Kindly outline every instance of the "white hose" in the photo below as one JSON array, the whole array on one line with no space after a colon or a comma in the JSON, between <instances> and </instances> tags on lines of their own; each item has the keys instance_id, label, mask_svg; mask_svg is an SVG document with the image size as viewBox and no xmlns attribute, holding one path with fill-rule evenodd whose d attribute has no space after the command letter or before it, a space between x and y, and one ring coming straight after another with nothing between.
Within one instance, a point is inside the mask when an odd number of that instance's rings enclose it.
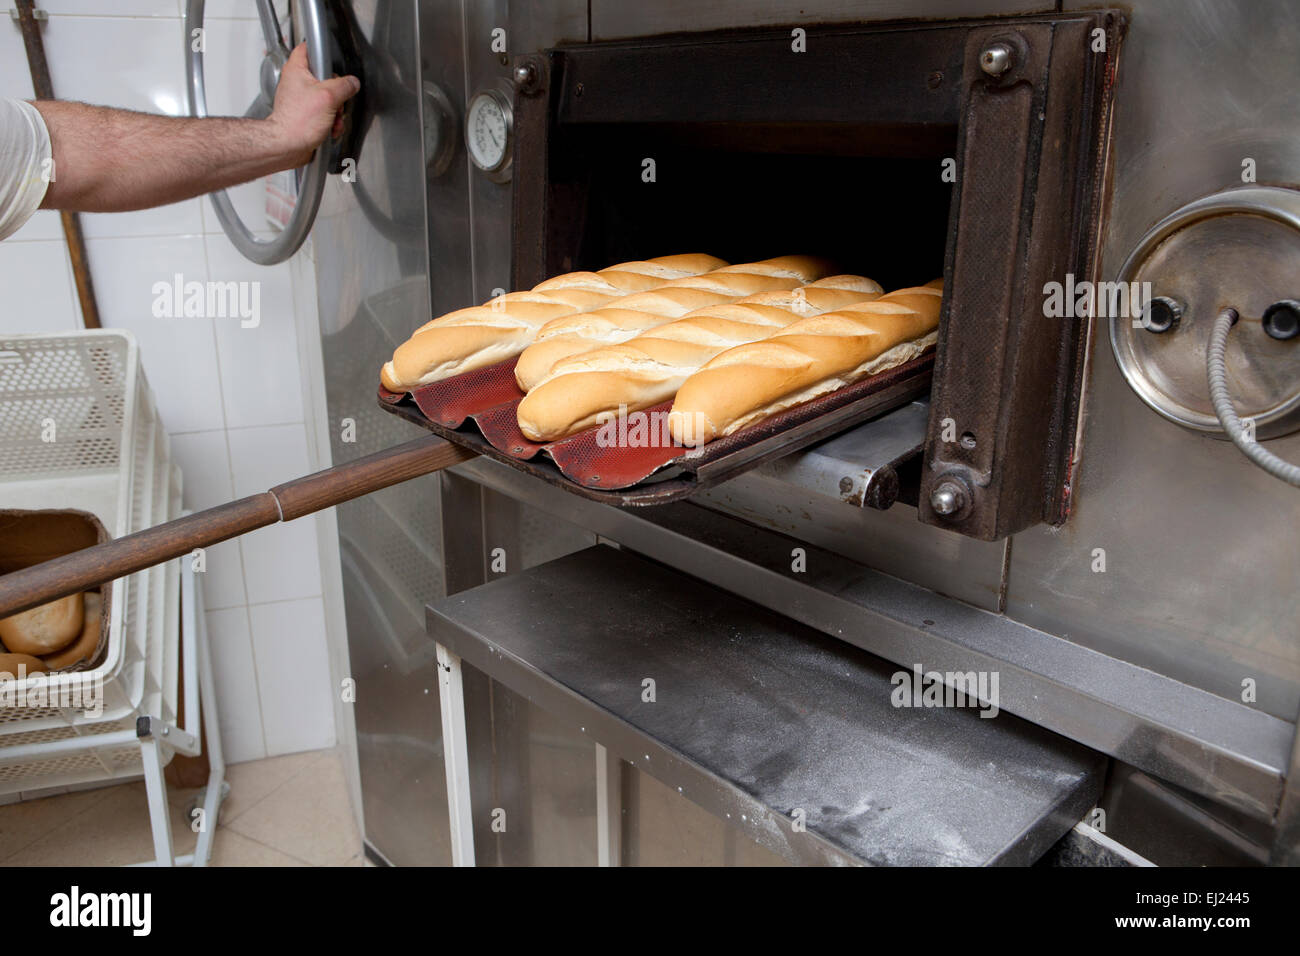
<instances>
[{"instance_id":1,"label":"white hose","mask_svg":"<svg viewBox=\"0 0 1300 956\"><path fill-rule=\"evenodd\" d=\"M1286 461L1268 452L1257 442L1247 436L1228 394L1226 380L1225 354L1228 334L1239 317L1235 309L1226 308L1216 317L1207 348L1207 378L1210 398L1217 417L1230 439L1250 460L1273 476L1294 486L1300 487L1300 466Z\"/></svg>"}]
</instances>

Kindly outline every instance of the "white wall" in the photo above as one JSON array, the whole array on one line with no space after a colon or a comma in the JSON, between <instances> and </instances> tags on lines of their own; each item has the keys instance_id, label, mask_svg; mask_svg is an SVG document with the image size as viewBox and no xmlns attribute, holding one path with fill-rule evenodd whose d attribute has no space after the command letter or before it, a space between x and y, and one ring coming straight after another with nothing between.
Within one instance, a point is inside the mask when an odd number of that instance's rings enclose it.
<instances>
[{"instance_id":1,"label":"white wall","mask_svg":"<svg viewBox=\"0 0 1300 956\"><path fill-rule=\"evenodd\" d=\"M309 262L261 268L242 259L224 236L206 198L154 210L81 216L103 326L130 329L140 341L143 362L185 479L184 505L197 511L312 471L294 309L314 308L314 294L304 294L302 277L313 275ZM334 703L324 632L324 610L315 521L301 520L260 531L209 549L204 588L227 758L235 762L329 746L335 742ZM168 114L184 112L184 0L40 0L51 17L42 30L55 93L60 98ZM0 333L80 329L80 313L57 213L43 211L0 247ZM208 0L206 58L210 113L241 114L256 92L257 67L263 48L252 0ZM245 330L237 319L153 318L153 283L171 280L177 272L187 281L259 281L262 324ZM0 13L0 97L32 98L33 93L18 25ZM234 191L246 222L263 224L260 183ZM314 316L299 325L314 330Z\"/></svg>"}]
</instances>

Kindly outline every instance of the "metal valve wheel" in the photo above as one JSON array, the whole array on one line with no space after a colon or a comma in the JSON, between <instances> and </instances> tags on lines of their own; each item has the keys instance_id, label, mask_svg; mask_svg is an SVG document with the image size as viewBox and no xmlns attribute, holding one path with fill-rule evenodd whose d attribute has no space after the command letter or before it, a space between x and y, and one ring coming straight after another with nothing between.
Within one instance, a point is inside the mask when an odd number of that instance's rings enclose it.
<instances>
[{"instance_id":1,"label":"metal valve wheel","mask_svg":"<svg viewBox=\"0 0 1300 956\"><path fill-rule=\"evenodd\" d=\"M225 189L210 193L211 201L224 231L239 252L252 261L264 265L276 264L289 258L301 247L312 227L321 198L330 160L328 150L322 146L315 151L306 165L297 171L298 189L296 204L283 230L272 239L258 239L240 218ZM267 52L260 69L258 94L245 112L245 117L263 119L270 115L281 69L291 53L283 39L271 0L255 0ZM196 117L207 116L202 44L194 42L195 31L203 28L205 0L188 0L186 12L186 56L190 114ZM310 67L317 79L324 80L330 78L329 37L322 0L298 0Z\"/></svg>"}]
</instances>

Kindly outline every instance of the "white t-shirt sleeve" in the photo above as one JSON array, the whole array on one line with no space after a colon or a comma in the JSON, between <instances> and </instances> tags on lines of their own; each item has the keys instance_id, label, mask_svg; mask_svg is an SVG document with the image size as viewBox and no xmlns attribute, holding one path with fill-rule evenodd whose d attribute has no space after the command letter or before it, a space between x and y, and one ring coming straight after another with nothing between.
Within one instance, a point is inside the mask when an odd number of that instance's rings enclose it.
<instances>
[{"instance_id":1,"label":"white t-shirt sleeve","mask_svg":"<svg viewBox=\"0 0 1300 956\"><path fill-rule=\"evenodd\" d=\"M23 226L39 207L45 195L51 170L52 150L48 131L41 115L35 107L25 101L0 98L0 240L7 238Z\"/></svg>"}]
</instances>

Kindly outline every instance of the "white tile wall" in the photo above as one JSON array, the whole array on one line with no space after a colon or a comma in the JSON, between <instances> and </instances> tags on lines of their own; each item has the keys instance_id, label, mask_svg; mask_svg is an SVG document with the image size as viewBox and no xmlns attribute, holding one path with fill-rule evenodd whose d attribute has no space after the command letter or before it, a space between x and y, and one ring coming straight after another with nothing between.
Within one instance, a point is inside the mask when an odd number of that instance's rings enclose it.
<instances>
[{"instance_id":1,"label":"white tile wall","mask_svg":"<svg viewBox=\"0 0 1300 956\"><path fill-rule=\"evenodd\" d=\"M193 199L171 206L131 213L82 215L92 277L104 326L131 329L139 339L144 366L184 475L186 507L197 510L254 493L311 471L295 318L294 284L312 276L311 264L263 268L245 261L226 240L207 200ZM315 522L310 517L209 548L203 586L227 759L234 762L330 746L336 737ZM173 115L185 112L183 0L41 0L51 17L42 30L55 93L63 98ZM80 328L80 312L57 213L42 211L0 247L0 333ZM252 0L207 0L206 75L210 113L242 113L254 95L263 44ZM259 282L260 326L242 329L238 319L154 317L154 282L171 282L178 272L186 280ZM0 9L0 96L30 98L33 93L19 30ZM260 182L233 191L237 206L253 229L265 228Z\"/></svg>"},{"instance_id":2,"label":"white tile wall","mask_svg":"<svg viewBox=\"0 0 1300 956\"><path fill-rule=\"evenodd\" d=\"M184 31L181 18L137 18L118 16L51 16L42 33L55 96L131 109L177 115L185 112ZM99 11L115 9L116 4L96 4ZM12 21L7 28L16 29Z\"/></svg>"},{"instance_id":3,"label":"white tile wall","mask_svg":"<svg viewBox=\"0 0 1300 956\"><path fill-rule=\"evenodd\" d=\"M220 363L223 403L228 427L237 428L304 422L302 391L298 375L298 347L294 318L294 294L289 262L270 267L257 266L239 254L222 233L204 236L210 279L215 282L257 282L258 324L247 327L242 321L217 320L216 325L217 356Z\"/></svg>"},{"instance_id":4,"label":"white tile wall","mask_svg":"<svg viewBox=\"0 0 1300 956\"><path fill-rule=\"evenodd\" d=\"M19 241L14 236L0 248L0 287L3 291L3 302L0 306L0 332L66 331L80 327L79 311L75 307L71 273L63 240Z\"/></svg>"},{"instance_id":5,"label":"white tile wall","mask_svg":"<svg viewBox=\"0 0 1300 956\"><path fill-rule=\"evenodd\" d=\"M241 607L205 612L219 706L219 724L225 756L232 763L263 758L267 755L258 688L258 679L252 645L248 609Z\"/></svg>"},{"instance_id":6,"label":"white tile wall","mask_svg":"<svg viewBox=\"0 0 1300 956\"><path fill-rule=\"evenodd\" d=\"M183 12L184 4L183 0L41 0L38 6L53 15L109 15L123 17L174 17Z\"/></svg>"},{"instance_id":7,"label":"white tile wall","mask_svg":"<svg viewBox=\"0 0 1300 956\"><path fill-rule=\"evenodd\" d=\"M178 203L151 209L120 213L93 213L81 215L83 231L87 238L143 237L200 234L203 230L202 205L206 202L197 198Z\"/></svg>"},{"instance_id":8,"label":"white tile wall","mask_svg":"<svg viewBox=\"0 0 1300 956\"><path fill-rule=\"evenodd\" d=\"M310 600L281 602L253 605L250 609L254 658L259 679L258 688L268 755L274 756L303 749L302 742L306 734L310 749L330 747L335 743L333 708L328 661L318 653L325 624L323 605L318 597Z\"/></svg>"},{"instance_id":9,"label":"white tile wall","mask_svg":"<svg viewBox=\"0 0 1300 956\"><path fill-rule=\"evenodd\" d=\"M207 0L206 9L206 17L237 18L255 20L257 16L253 3L248 0ZM284 0L277 0L276 7L282 14L285 7ZM183 8L186 0L179 0ZM284 23L282 15L280 22Z\"/></svg>"},{"instance_id":10,"label":"white tile wall","mask_svg":"<svg viewBox=\"0 0 1300 956\"><path fill-rule=\"evenodd\" d=\"M164 425L171 434L225 427L220 394L214 319L198 317L157 318L153 315L154 285L161 282L171 285L179 273L185 282L208 279L203 236L176 236L87 240L87 248L102 325L130 329L137 337L146 374L155 391Z\"/></svg>"}]
</instances>

